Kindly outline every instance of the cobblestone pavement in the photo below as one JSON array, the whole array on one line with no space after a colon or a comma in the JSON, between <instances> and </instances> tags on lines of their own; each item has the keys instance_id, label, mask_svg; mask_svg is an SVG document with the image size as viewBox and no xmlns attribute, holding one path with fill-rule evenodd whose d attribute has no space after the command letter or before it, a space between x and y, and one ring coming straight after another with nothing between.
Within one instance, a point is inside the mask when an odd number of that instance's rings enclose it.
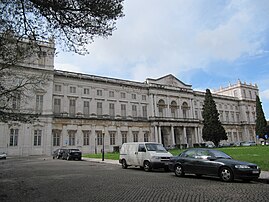
<instances>
[{"instance_id":1,"label":"cobblestone pavement","mask_svg":"<svg viewBox=\"0 0 269 202\"><path fill-rule=\"evenodd\" d=\"M85 161L77 161L55 160L45 157L29 157L25 158L11 158L0 161L0 201L59 201L152 201L234 201L269 201L269 185L264 183L256 182L245 183L240 181L236 181L232 183L225 183L216 178L210 178L204 177L199 179L191 175L181 178L175 177L174 173L158 170L151 172L145 172L137 168L122 169L120 165Z\"/></svg>"}]
</instances>

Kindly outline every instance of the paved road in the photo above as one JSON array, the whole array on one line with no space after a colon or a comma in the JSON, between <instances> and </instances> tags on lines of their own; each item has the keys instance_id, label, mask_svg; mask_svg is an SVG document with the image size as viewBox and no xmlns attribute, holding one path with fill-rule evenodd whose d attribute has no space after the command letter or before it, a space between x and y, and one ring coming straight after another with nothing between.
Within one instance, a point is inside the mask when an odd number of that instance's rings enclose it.
<instances>
[{"instance_id":1,"label":"paved road","mask_svg":"<svg viewBox=\"0 0 269 202\"><path fill-rule=\"evenodd\" d=\"M60 201L94 201L155 201L239 201L269 201L269 185L264 183L256 182L245 183L238 181L231 183L225 183L213 178L203 178L199 179L194 176L189 176L182 178L175 177L173 173L164 172L160 170L148 173L136 168L123 169L118 165L109 164L84 161L75 161L55 160L45 157L29 157L27 158L11 158L0 161L0 201L42 201L46 202L53 201L55 202Z\"/></svg>"}]
</instances>

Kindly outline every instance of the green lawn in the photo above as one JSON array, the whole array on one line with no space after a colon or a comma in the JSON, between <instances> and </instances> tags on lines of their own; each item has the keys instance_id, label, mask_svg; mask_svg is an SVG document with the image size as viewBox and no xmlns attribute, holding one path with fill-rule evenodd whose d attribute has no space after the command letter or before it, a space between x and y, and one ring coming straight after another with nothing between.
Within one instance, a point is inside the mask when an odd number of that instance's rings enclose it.
<instances>
[{"instance_id":1,"label":"green lawn","mask_svg":"<svg viewBox=\"0 0 269 202\"><path fill-rule=\"evenodd\" d=\"M233 147L217 148L220 150L226 153L236 160L238 160L250 162L257 164L263 171L269 171L269 146L252 146L248 147ZM119 158L119 153L105 153L105 159L111 159L118 160ZM86 154L82 155L85 157L92 158L102 158L102 154L100 153L98 154ZM174 155L177 155L183 151L184 150L174 149L169 151Z\"/></svg>"}]
</instances>

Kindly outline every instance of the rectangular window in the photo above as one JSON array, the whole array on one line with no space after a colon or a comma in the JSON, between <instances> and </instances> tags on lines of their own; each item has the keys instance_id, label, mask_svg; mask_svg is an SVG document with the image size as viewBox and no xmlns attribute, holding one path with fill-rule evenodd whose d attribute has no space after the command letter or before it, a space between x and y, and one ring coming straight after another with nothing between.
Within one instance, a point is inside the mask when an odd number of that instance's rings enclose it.
<instances>
[{"instance_id":1,"label":"rectangular window","mask_svg":"<svg viewBox=\"0 0 269 202\"><path fill-rule=\"evenodd\" d=\"M60 114L61 110L61 99L55 98L54 101L54 113L56 114Z\"/></svg>"},{"instance_id":2,"label":"rectangular window","mask_svg":"<svg viewBox=\"0 0 269 202\"><path fill-rule=\"evenodd\" d=\"M124 98L122 99L126 98L126 93L122 92L121 93L121 98Z\"/></svg>"},{"instance_id":3,"label":"rectangular window","mask_svg":"<svg viewBox=\"0 0 269 202\"><path fill-rule=\"evenodd\" d=\"M121 104L121 115L122 117L126 117L126 105L125 104Z\"/></svg>"},{"instance_id":4,"label":"rectangular window","mask_svg":"<svg viewBox=\"0 0 269 202\"><path fill-rule=\"evenodd\" d=\"M109 103L109 113L110 117L114 117L115 115L115 107L114 103Z\"/></svg>"},{"instance_id":5,"label":"rectangular window","mask_svg":"<svg viewBox=\"0 0 269 202\"><path fill-rule=\"evenodd\" d=\"M114 131L112 132L113 131L109 132L110 136L110 145L115 145L115 132Z\"/></svg>"},{"instance_id":6,"label":"rectangular window","mask_svg":"<svg viewBox=\"0 0 269 202\"><path fill-rule=\"evenodd\" d=\"M103 145L103 138L102 131L97 131L97 145Z\"/></svg>"},{"instance_id":7,"label":"rectangular window","mask_svg":"<svg viewBox=\"0 0 269 202\"><path fill-rule=\"evenodd\" d=\"M75 107L76 109L76 100L72 99L69 101L69 115L70 117L74 117L76 112Z\"/></svg>"},{"instance_id":8,"label":"rectangular window","mask_svg":"<svg viewBox=\"0 0 269 202\"><path fill-rule=\"evenodd\" d=\"M109 97L114 97L114 91L109 91Z\"/></svg>"},{"instance_id":9,"label":"rectangular window","mask_svg":"<svg viewBox=\"0 0 269 202\"><path fill-rule=\"evenodd\" d=\"M43 51L40 51L38 54L38 64L41 65L45 65L46 58L47 56L47 52Z\"/></svg>"},{"instance_id":10,"label":"rectangular window","mask_svg":"<svg viewBox=\"0 0 269 202\"><path fill-rule=\"evenodd\" d=\"M36 112L38 113L42 113L43 109L43 95L36 95Z\"/></svg>"},{"instance_id":11,"label":"rectangular window","mask_svg":"<svg viewBox=\"0 0 269 202\"><path fill-rule=\"evenodd\" d=\"M243 98L246 98L246 92L243 88Z\"/></svg>"},{"instance_id":12,"label":"rectangular window","mask_svg":"<svg viewBox=\"0 0 269 202\"><path fill-rule=\"evenodd\" d=\"M144 142L148 142L149 140L149 134L150 133L146 132L144 134Z\"/></svg>"},{"instance_id":13,"label":"rectangular window","mask_svg":"<svg viewBox=\"0 0 269 202\"><path fill-rule=\"evenodd\" d=\"M42 131L43 130L34 130L34 146L41 146Z\"/></svg>"},{"instance_id":14,"label":"rectangular window","mask_svg":"<svg viewBox=\"0 0 269 202\"><path fill-rule=\"evenodd\" d=\"M159 106L158 109L160 118L161 117L163 117L163 106Z\"/></svg>"},{"instance_id":15,"label":"rectangular window","mask_svg":"<svg viewBox=\"0 0 269 202\"><path fill-rule=\"evenodd\" d=\"M97 116L102 116L102 103L101 102L97 102Z\"/></svg>"},{"instance_id":16,"label":"rectangular window","mask_svg":"<svg viewBox=\"0 0 269 202\"><path fill-rule=\"evenodd\" d=\"M136 94L132 94L132 99L136 100L134 99L136 99Z\"/></svg>"},{"instance_id":17,"label":"rectangular window","mask_svg":"<svg viewBox=\"0 0 269 202\"><path fill-rule=\"evenodd\" d=\"M250 99L252 99L252 92L250 90L249 93Z\"/></svg>"},{"instance_id":18,"label":"rectangular window","mask_svg":"<svg viewBox=\"0 0 269 202\"><path fill-rule=\"evenodd\" d=\"M229 122L229 112L225 112L226 114L226 122Z\"/></svg>"},{"instance_id":19,"label":"rectangular window","mask_svg":"<svg viewBox=\"0 0 269 202\"><path fill-rule=\"evenodd\" d=\"M198 111L195 111L195 118L198 119Z\"/></svg>"},{"instance_id":20,"label":"rectangular window","mask_svg":"<svg viewBox=\"0 0 269 202\"><path fill-rule=\"evenodd\" d=\"M138 132L133 132L133 142L138 142Z\"/></svg>"},{"instance_id":21,"label":"rectangular window","mask_svg":"<svg viewBox=\"0 0 269 202\"><path fill-rule=\"evenodd\" d=\"M145 101L146 101L146 95L142 95L142 100Z\"/></svg>"},{"instance_id":22,"label":"rectangular window","mask_svg":"<svg viewBox=\"0 0 269 202\"><path fill-rule=\"evenodd\" d=\"M61 92L62 90L61 91L62 86L60 85L55 85L55 92Z\"/></svg>"},{"instance_id":23,"label":"rectangular window","mask_svg":"<svg viewBox=\"0 0 269 202\"><path fill-rule=\"evenodd\" d=\"M76 93L76 87L70 87L70 93Z\"/></svg>"},{"instance_id":24,"label":"rectangular window","mask_svg":"<svg viewBox=\"0 0 269 202\"><path fill-rule=\"evenodd\" d=\"M69 146L74 146L75 144L75 132L70 132L69 135Z\"/></svg>"},{"instance_id":25,"label":"rectangular window","mask_svg":"<svg viewBox=\"0 0 269 202\"><path fill-rule=\"evenodd\" d=\"M88 88L84 88L84 95L89 95L89 91L90 92Z\"/></svg>"},{"instance_id":26,"label":"rectangular window","mask_svg":"<svg viewBox=\"0 0 269 202\"><path fill-rule=\"evenodd\" d=\"M122 144L125 143L127 143L127 132L125 131L123 131L121 132L122 136Z\"/></svg>"},{"instance_id":27,"label":"rectangular window","mask_svg":"<svg viewBox=\"0 0 269 202\"><path fill-rule=\"evenodd\" d=\"M10 141L9 146L17 146L18 144L18 139L19 129L10 129Z\"/></svg>"},{"instance_id":28,"label":"rectangular window","mask_svg":"<svg viewBox=\"0 0 269 202\"><path fill-rule=\"evenodd\" d=\"M97 96L102 96L102 90L97 90Z\"/></svg>"},{"instance_id":29,"label":"rectangular window","mask_svg":"<svg viewBox=\"0 0 269 202\"><path fill-rule=\"evenodd\" d=\"M235 122L234 112L231 112L232 123L233 122Z\"/></svg>"},{"instance_id":30,"label":"rectangular window","mask_svg":"<svg viewBox=\"0 0 269 202\"><path fill-rule=\"evenodd\" d=\"M147 118L147 106L142 106L142 112L143 118Z\"/></svg>"},{"instance_id":31,"label":"rectangular window","mask_svg":"<svg viewBox=\"0 0 269 202\"><path fill-rule=\"evenodd\" d=\"M53 146L60 146L60 132L55 132L54 130L53 135Z\"/></svg>"},{"instance_id":32,"label":"rectangular window","mask_svg":"<svg viewBox=\"0 0 269 202\"><path fill-rule=\"evenodd\" d=\"M236 113L236 120L238 124L240 122L240 118L239 113Z\"/></svg>"},{"instance_id":33,"label":"rectangular window","mask_svg":"<svg viewBox=\"0 0 269 202\"><path fill-rule=\"evenodd\" d=\"M83 145L89 145L89 131L83 131Z\"/></svg>"},{"instance_id":34,"label":"rectangular window","mask_svg":"<svg viewBox=\"0 0 269 202\"><path fill-rule=\"evenodd\" d=\"M137 117L137 106L136 105L132 105L132 115L133 117Z\"/></svg>"},{"instance_id":35,"label":"rectangular window","mask_svg":"<svg viewBox=\"0 0 269 202\"><path fill-rule=\"evenodd\" d=\"M17 110L21 109L20 108L21 97L20 93L15 93L12 98L12 109Z\"/></svg>"},{"instance_id":36,"label":"rectangular window","mask_svg":"<svg viewBox=\"0 0 269 202\"><path fill-rule=\"evenodd\" d=\"M84 117L89 117L89 101L84 101L83 104L84 104L83 107L83 111Z\"/></svg>"},{"instance_id":37,"label":"rectangular window","mask_svg":"<svg viewBox=\"0 0 269 202\"><path fill-rule=\"evenodd\" d=\"M224 119L223 118L223 111L221 111L219 112L220 116L219 114L220 120L222 123Z\"/></svg>"}]
</instances>

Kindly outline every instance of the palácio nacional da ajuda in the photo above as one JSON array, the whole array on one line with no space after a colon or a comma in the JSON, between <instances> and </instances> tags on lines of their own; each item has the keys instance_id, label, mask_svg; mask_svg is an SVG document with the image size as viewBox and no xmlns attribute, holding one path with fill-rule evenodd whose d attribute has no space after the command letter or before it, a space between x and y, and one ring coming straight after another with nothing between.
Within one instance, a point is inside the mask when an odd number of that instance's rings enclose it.
<instances>
[{"instance_id":1,"label":"pal\u00e1cio nacional da ajuda","mask_svg":"<svg viewBox=\"0 0 269 202\"><path fill-rule=\"evenodd\" d=\"M165 146L177 145L184 147L190 147L204 142L202 138L202 111L205 92L193 90L191 85L186 84L170 74L164 76L160 78L149 78L142 82L133 81L57 70L54 69L54 54L55 48L53 42L43 42L42 47L42 53L26 61L20 68L27 74L47 74L49 78L45 85L39 87L32 92L31 99L24 100L19 97L11 102L18 111L24 108L31 109L39 114L39 121L29 124L17 122L0 123L0 152L6 152L10 155L50 155L58 148L78 148L84 153L100 153L104 143L104 152L110 152L117 150L124 142L151 141L161 143ZM247 84L239 80L234 84L212 91L219 115L220 120L228 135L227 143L248 140L256 140L255 131L255 99L259 92L257 85Z\"/></svg>"}]
</instances>

